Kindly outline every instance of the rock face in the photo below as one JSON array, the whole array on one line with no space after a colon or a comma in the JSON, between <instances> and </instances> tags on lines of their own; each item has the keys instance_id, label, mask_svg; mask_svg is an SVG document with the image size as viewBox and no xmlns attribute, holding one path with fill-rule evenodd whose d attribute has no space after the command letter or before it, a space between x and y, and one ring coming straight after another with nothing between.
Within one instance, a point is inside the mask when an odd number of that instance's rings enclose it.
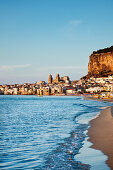
<instances>
[{"instance_id":1,"label":"rock face","mask_svg":"<svg viewBox=\"0 0 113 170\"><path fill-rule=\"evenodd\" d=\"M99 77L111 75L113 74L113 46L109 47L111 48L107 48L100 50L96 51L96 52L94 51L89 57L88 72L87 77L92 77L90 76Z\"/></svg>"}]
</instances>

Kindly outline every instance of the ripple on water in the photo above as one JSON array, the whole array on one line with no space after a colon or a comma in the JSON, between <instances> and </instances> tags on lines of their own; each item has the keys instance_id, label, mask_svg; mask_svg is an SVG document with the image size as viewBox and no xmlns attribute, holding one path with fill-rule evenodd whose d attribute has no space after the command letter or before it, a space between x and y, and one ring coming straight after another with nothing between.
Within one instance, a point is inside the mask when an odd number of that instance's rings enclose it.
<instances>
[{"instance_id":1,"label":"ripple on water","mask_svg":"<svg viewBox=\"0 0 113 170\"><path fill-rule=\"evenodd\" d=\"M88 126L88 122L85 124L77 122L79 119L84 120L88 119L90 116L92 110L94 112L99 110L98 108L106 106L106 103L99 102L93 101L85 101L80 97L47 97L39 98L35 96L7 96L3 95L5 96L0 96L0 159L0 168L3 169L64 169L82 169L89 168L89 165L86 165L80 162L77 162L74 156L79 153L79 149L82 148L85 137L84 132Z\"/></svg>"}]
</instances>

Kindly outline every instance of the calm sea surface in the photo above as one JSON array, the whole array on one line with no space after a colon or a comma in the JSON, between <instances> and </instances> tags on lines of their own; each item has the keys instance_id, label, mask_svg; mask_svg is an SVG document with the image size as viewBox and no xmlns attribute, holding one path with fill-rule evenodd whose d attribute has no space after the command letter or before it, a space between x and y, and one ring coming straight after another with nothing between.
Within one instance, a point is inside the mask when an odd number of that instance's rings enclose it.
<instances>
[{"instance_id":1,"label":"calm sea surface","mask_svg":"<svg viewBox=\"0 0 113 170\"><path fill-rule=\"evenodd\" d=\"M76 156L79 152L80 148L82 148L86 136L84 132L88 129L90 120L99 113L100 107L104 107L110 105L110 103L100 102L88 100L83 100L82 97L51 97L23 96L9 96L1 95L0 98L0 169L52 169L56 170L59 169L63 170L76 169L89 169L90 165L85 164L76 161Z\"/></svg>"}]
</instances>

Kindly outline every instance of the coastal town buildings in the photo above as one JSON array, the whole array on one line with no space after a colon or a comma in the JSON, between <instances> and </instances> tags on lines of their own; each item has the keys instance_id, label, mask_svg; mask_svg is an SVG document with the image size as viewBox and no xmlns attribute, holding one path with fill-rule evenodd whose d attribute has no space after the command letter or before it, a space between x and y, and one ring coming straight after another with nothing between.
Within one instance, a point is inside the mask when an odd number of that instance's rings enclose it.
<instances>
[{"instance_id":1,"label":"coastal town buildings","mask_svg":"<svg viewBox=\"0 0 113 170\"><path fill-rule=\"evenodd\" d=\"M50 74L48 78L48 83L47 83L44 81L40 81L33 84L27 83L22 84L6 85L0 85L0 94L3 95L36 95L40 96L47 95L76 95L85 94L89 95L92 94L96 97L107 98L113 98L113 76L103 77L96 78L92 77L89 78L84 80L83 78L77 81L70 81L69 77L68 76L60 77L59 74L57 74L55 79L54 80L51 74Z\"/></svg>"}]
</instances>

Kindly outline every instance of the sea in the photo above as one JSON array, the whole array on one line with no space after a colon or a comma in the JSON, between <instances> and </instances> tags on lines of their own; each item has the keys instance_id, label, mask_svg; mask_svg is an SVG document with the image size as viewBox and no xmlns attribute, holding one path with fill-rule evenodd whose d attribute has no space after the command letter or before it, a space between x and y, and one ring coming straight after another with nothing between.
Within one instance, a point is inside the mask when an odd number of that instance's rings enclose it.
<instances>
[{"instance_id":1,"label":"sea","mask_svg":"<svg viewBox=\"0 0 113 170\"><path fill-rule=\"evenodd\" d=\"M90 125L89 121L96 117L102 109L113 104L99 101L88 100L84 100L83 97L75 96L46 96L40 97L33 95L0 95L0 169L3 170L29 169L33 170L72 170L76 169L85 170L89 169L108 170L109 168L106 164L107 157L100 151L89 148L92 144L88 141L88 137L87 132Z\"/></svg>"}]
</instances>

